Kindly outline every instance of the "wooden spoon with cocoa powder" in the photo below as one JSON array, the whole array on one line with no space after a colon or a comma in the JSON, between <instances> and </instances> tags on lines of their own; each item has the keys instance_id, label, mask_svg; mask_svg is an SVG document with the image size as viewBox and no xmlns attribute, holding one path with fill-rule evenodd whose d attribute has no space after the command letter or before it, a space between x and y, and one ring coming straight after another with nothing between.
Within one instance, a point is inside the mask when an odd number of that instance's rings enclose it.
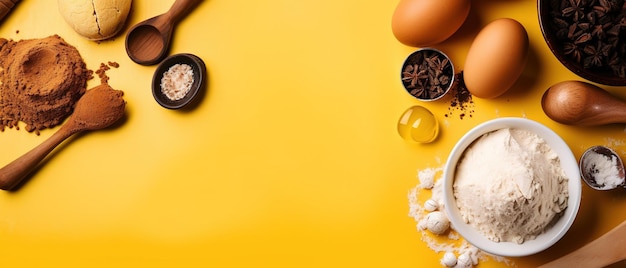
<instances>
[{"instance_id":1,"label":"wooden spoon with cocoa powder","mask_svg":"<svg viewBox=\"0 0 626 268\"><path fill-rule=\"evenodd\" d=\"M0 189L5 190L11 190L20 184L55 147L71 136L78 133L89 130L98 130L108 127L112 125L124 116L125 102L122 97L124 93L119 90L115 90L107 84L102 84L87 91L78 101L72 114L64 125L55 133L39 145L7 165L0 169Z\"/></svg>"}]
</instances>

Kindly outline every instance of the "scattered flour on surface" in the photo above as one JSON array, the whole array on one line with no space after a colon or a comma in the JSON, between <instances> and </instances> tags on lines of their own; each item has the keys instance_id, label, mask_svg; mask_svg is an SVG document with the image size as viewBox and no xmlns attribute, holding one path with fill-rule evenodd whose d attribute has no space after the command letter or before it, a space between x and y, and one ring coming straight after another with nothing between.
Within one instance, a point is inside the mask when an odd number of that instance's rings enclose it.
<instances>
[{"instance_id":1,"label":"scattered flour on surface","mask_svg":"<svg viewBox=\"0 0 626 268\"><path fill-rule=\"evenodd\" d=\"M613 147L617 147L626 145L626 141L622 140L620 140L613 138L607 138L609 137L605 138L604 139L606 146Z\"/></svg>"},{"instance_id":2,"label":"scattered flour on surface","mask_svg":"<svg viewBox=\"0 0 626 268\"><path fill-rule=\"evenodd\" d=\"M442 168L426 168L428 169L420 170L418 172L418 178L420 182L420 187L424 189L432 189L434 186L435 177L437 173L442 171Z\"/></svg>"},{"instance_id":3,"label":"scattered flour on surface","mask_svg":"<svg viewBox=\"0 0 626 268\"><path fill-rule=\"evenodd\" d=\"M421 238L427 245L433 251L441 254L441 265L448 267L471 267L478 265L479 261L486 261L490 259L503 263L510 267L515 267L513 262L503 257L489 254L480 250L467 242L456 232L452 226L445 232L440 232L438 235L426 228L429 215L433 213L428 207L432 208L433 202L437 204L435 212L445 214L444 210L443 195L443 182L442 178L443 167L437 167L418 170L417 177L419 181L418 185L409 191L408 195L409 203L409 217L411 217L416 221L417 231L421 233ZM429 192L431 194L430 198L426 197ZM457 259L454 262L453 257Z\"/></svg>"},{"instance_id":4,"label":"scattered flour on surface","mask_svg":"<svg viewBox=\"0 0 626 268\"><path fill-rule=\"evenodd\" d=\"M623 155L626 154L626 151L624 147L626 146L626 141L624 140L617 139L613 138L604 138L604 146L612 148L614 150L619 153ZM620 148L622 149L617 149Z\"/></svg>"}]
</instances>

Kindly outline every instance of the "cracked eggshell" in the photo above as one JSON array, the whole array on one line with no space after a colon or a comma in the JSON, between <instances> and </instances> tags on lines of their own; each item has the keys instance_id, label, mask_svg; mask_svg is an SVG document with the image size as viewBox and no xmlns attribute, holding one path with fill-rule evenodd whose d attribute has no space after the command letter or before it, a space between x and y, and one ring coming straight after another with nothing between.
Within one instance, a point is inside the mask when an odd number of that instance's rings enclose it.
<instances>
[{"instance_id":1,"label":"cracked eggshell","mask_svg":"<svg viewBox=\"0 0 626 268\"><path fill-rule=\"evenodd\" d=\"M66 22L79 34L90 40L102 40L110 38L116 35L123 27L127 18L131 8L132 0L58 0L58 8L60 13Z\"/></svg>"}]
</instances>

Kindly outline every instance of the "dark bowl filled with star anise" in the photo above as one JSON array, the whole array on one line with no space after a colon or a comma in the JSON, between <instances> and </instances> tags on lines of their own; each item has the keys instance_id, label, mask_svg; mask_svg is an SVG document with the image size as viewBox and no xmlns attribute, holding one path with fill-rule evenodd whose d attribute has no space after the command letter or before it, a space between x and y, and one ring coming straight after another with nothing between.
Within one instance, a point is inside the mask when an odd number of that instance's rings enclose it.
<instances>
[{"instance_id":1,"label":"dark bowl filled with star anise","mask_svg":"<svg viewBox=\"0 0 626 268\"><path fill-rule=\"evenodd\" d=\"M538 0L538 7L539 22L543 36L548 46L557 59L568 69L579 76L590 81L601 84L615 86L626 86L626 0Z\"/></svg>"},{"instance_id":2,"label":"dark bowl filled with star anise","mask_svg":"<svg viewBox=\"0 0 626 268\"><path fill-rule=\"evenodd\" d=\"M441 51L433 48L421 48L410 54L406 59L403 64L401 72L401 80L404 87L411 96L423 101L431 101L436 100L444 96L451 89L454 79L454 67L448 56Z\"/></svg>"}]
</instances>

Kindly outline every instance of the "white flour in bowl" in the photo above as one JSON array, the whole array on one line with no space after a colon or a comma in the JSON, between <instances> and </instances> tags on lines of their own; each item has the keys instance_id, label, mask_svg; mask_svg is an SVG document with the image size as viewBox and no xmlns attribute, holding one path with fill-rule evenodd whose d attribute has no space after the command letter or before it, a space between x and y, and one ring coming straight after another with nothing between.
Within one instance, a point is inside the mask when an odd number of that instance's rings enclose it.
<instances>
[{"instance_id":1,"label":"white flour in bowl","mask_svg":"<svg viewBox=\"0 0 626 268\"><path fill-rule=\"evenodd\" d=\"M504 241L520 243L533 239L545 229L567 207L568 191L568 180L562 169L557 155L542 138L531 132L524 130L507 128L491 132L482 136L466 149L456 168L454 184L454 194L456 202L464 221L475 228L491 240L497 242Z\"/></svg>"}]
</instances>

